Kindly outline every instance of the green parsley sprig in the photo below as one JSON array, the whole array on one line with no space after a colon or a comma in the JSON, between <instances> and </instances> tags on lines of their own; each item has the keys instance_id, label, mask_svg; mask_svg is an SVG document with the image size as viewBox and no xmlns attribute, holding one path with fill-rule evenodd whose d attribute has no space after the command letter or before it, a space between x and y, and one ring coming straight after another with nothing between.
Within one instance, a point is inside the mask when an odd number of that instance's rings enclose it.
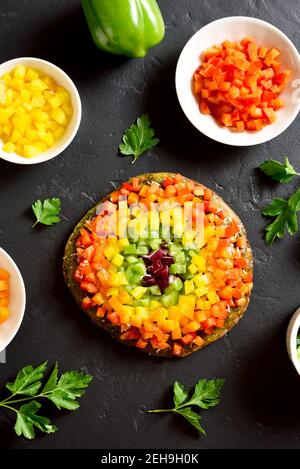
<instances>
[{"instance_id":1,"label":"green parsley sprig","mask_svg":"<svg viewBox=\"0 0 300 469\"><path fill-rule=\"evenodd\" d=\"M275 217L274 221L267 226L265 238L268 245L270 245L274 242L276 238L283 238L287 231L292 236L298 232L298 226L297 213L300 209L300 188L287 199L280 198L276 198L266 207L262 209L262 215L270 217ZM274 180L281 183L289 183L294 176L300 175L294 168L286 156L284 164L276 160L270 160L266 161L260 165L260 168L263 172Z\"/></svg>"},{"instance_id":2,"label":"green parsley sprig","mask_svg":"<svg viewBox=\"0 0 300 469\"><path fill-rule=\"evenodd\" d=\"M210 380L200 379L195 386L192 396L189 399L189 395L182 384L177 381L174 384L173 389L174 395L173 399L174 403L174 408L166 409L149 410L148 413L162 413L169 412L180 415L184 418L197 430L202 434L206 434L200 422L202 417L191 408L195 407L206 410L216 406L220 401L220 393L225 381L221 379Z\"/></svg>"},{"instance_id":3,"label":"green parsley sprig","mask_svg":"<svg viewBox=\"0 0 300 469\"><path fill-rule=\"evenodd\" d=\"M262 211L263 215L272 217L276 217L274 221L266 227L266 234L265 238L268 245L272 244L276 238L282 238L285 234L287 230L290 235L295 235L298 231L297 213L300 209L300 188L288 199L276 198L266 207Z\"/></svg>"},{"instance_id":4,"label":"green parsley sprig","mask_svg":"<svg viewBox=\"0 0 300 469\"><path fill-rule=\"evenodd\" d=\"M33 228L39 223L50 226L61 221L59 214L61 210L61 200L58 198L52 198L50 199L45 199L44 201L38 200L32 205L32 209L36 217L36 221L32 227Z\"/></svg>"},{"instance_id":5,"label":"green parsley sprig","mask_svg":"<svg viewBox=\"0 0 300 469\"><path fill-rule=\"evenodd\" d=\"M140 156L147 151L151 149L159 143L159 139L155 137L155 130L151 128L151 124L150 119L148 114L145 114L138 118L136 124L132 124L130 128L126 130L122 140L124 142L119 145L119 150L122 155L129 156L135 156L131 164L135 163Z\"/></svg>"},{"instance_id":6,"label":"green parsley sprig","mask_svg":"<svg viewBox=\"0 0 300 469\"><path fill-rule=\"evenodd\" d=\"M92 378L91 376L77 371L71 371L58 375L58 364L56 363L48 379L44 385L42 381L47 367L47 361L34 368L29 365L20 370L14 382L7 383L6 387L11 393L8 397L0 402L0 408L6 409L12 411L16 414L16 422L14 428L17 435L32 439L35 437L35 428L44 433L53 433L57 431L57 427L51 423L50 419L44 416L37 414L42 405L36 399L45 399L49 400L59 409L75 410L79 408L78 398L84 395ZM23 405L15 407L18 404Z\"/></svg>"},{"instance_id":7,"label":"green parsley sprig","mask_svg":"<svg viewBox=\"0 0 300 469\"><path fill-rule=\"evenodd\" d=\"M296 172L294 168L289 161L288 157L285 157L285 161L286 162L282 163L276 160L268 160L264 162L260 165L260 169L268 176L274 180L278 182L286 184L292 180L294 176L300 176L299 172Z\"/></svg>"}]
</instances>

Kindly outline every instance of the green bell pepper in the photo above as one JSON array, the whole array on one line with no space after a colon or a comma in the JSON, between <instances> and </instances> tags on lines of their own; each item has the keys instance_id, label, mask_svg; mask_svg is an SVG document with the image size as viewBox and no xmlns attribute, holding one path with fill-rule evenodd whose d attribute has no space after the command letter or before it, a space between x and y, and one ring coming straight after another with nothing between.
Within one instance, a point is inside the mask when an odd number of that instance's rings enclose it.
<instances>
[{"instance_id":1,"label":"green bell pepper","mask_svg":"<svg viewBox=\"0 0 300 469\"><path fill-rule=\"evenodd\" d=\"M144 57L147 53L149 48L154 46L161 42L164 36L165 31L164 22L158 5L156 0L82 0L82 4L85 15L91 34L96 45L101 49L107 52L132 57Z\"/></svg>"}]
</instances>

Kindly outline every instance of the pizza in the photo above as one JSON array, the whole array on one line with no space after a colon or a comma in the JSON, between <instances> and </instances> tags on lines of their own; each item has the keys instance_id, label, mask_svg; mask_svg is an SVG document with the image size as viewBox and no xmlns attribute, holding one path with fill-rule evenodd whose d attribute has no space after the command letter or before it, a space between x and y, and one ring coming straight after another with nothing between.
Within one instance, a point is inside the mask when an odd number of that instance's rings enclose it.
<instances>
[{"instance_id":1,"label":"pizza","mask_svg":"<svg viewBox=\"0 0 300 469\"><path fill-rule=\"evenodd\" d=\"M63 266L65 280L77 303L96 325L107 331L117 340L152 355L168 357L184 357L219 339L237 323L247 309L253 285L253 263L251 250L243 223L230 207L213 191L202 184L178 174L168 173L153 173L135 177L124 183L90 210L77 225L66 245Z\"/></svg>"}]
</instances>

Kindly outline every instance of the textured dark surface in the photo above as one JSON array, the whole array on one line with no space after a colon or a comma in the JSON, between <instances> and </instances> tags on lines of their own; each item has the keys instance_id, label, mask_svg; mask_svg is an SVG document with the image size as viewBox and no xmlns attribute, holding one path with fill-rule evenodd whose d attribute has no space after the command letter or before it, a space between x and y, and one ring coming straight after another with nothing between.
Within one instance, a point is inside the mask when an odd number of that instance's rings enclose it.
<instances>
[{"instance_id":1,"label":"textured dark surface","mask_svg":"<svg viewBox=\"0 0 300 469\"><path fill-rule=\"evenodd\" d=\"M78 413L54 413L53 418L60 429L55 435L37 438L33 443L17 438L10 427L10 415L0 415L0 448L7 448L259 448L300 448L300 381L289 361L285 347L285 333L290 316L299 304L300 245L299 236L279 242L267 249L262 236L265 223L258 210L276 194L287 196L300 182L296 180L286 187L278 187L254 169L263 159L288 155L299 171L299 119L281 136L267 144L247 149L226 147L205 138L188 123L178 105L174 88L175 65L181 49L193 33L208 22L224 16L237 15L255 16L271 22L284 31L300 47L300 13L298 0L164 0L160 1L167 28L165 40L142 61L104 55L95 48L88 33L78 0L1 0L0 5L0 62L19 56L38 56L59 64L74 80L82 97L83 117L78 136L62 156L41 165L23 168L0 161L0 243L13 257L22 271L28 295L25 319L19 333L7 351L7 365L0 365L0 384L13 377L24 364L59 360L62 369L84 369L95 377ZM181 361L148 358L116 343L90 323L78 309L63 282L61 264L64 245L75 224L88 209L123 179L149 171L177 171L199 180L216 190L240 216L247 227L255 258L255 287L251 304L244 318L228 336L215 344ZM202 415L208 437L199 437L185 423L173 416L146 415L145 409L167 406L171 400L170 386L177 378L190 387L201 377L224 377L226 381L220 406ZM161 141L158 148L131 166L130 159L117 157L117 149L123 130L143 112L149 112ZM60 196L63 204L63 222L54 227L32 230L30 208L33 201L50 196Z\"/></svg>"}]
</instances>

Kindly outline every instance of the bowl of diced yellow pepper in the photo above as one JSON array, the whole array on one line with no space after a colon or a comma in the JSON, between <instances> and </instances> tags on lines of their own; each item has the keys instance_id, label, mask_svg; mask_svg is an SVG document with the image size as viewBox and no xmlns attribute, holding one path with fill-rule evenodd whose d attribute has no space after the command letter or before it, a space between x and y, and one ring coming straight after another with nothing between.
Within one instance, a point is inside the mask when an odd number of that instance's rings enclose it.
<instances>
[{"instance_id":1,"label":"bowl of diced yellow pepper","mask_svg":"<svg viewBox=\"0 0 300 469\"><path fill-rule=\"evenodd\" d=\"M35 164L50 160L64 151L74 138L78 130L81 119L81 103L79 94L76 87L71 79L62 69L47 61L37 58L24 57L11 60L0 65L0 158L17 164Z\"/></svg>"}]
</instances>

